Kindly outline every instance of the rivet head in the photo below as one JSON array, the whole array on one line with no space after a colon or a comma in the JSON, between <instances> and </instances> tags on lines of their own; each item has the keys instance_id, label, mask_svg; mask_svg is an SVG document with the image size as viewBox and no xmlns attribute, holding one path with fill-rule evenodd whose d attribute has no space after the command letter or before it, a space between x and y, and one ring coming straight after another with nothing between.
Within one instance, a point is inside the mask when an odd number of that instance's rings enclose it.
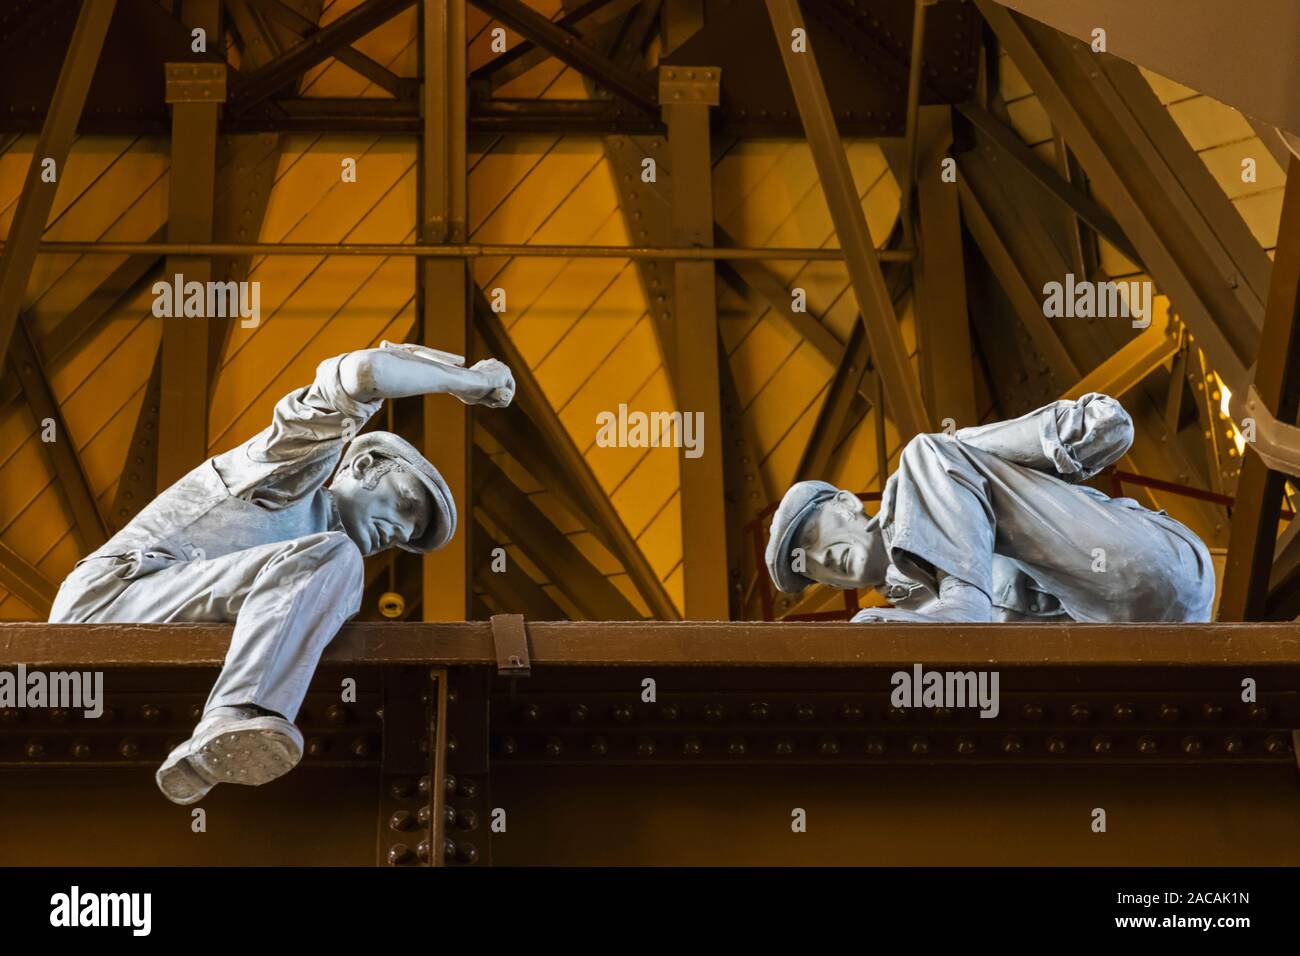
<instances>
[{"instance_id":1,"label":"rivet head","mask_svg":"<svg viewBox=\"0 0 1300 956\"><path fill-rule=\"evenodd\" d=\"M568 718L571 723L578 724L583 723L589 715L589 710L585 704L578 704L569 710Z\"/></svg>"},{"instance_id":2,"label":"rivet head","mask_svg":"<svg viewBox=\"0 0 1300 956\"><path fill-rule=\"evenodd\" d=\"M754 702L749 705L747 712L750 719L758 721L762 721L766 720L770 717L771 709L767 703L761 702Z\"/></svg>"},{"instance_id":3,"label":"rivet head","mask_svg":"<svg viewBox=\"0 0 1300 956\"><path fill-rule=\"evenodd\" d=\"M1132 705L1125 703L1119 703L1114 705L1112 711L1115 719L1123 721L1133 720L1136 715L1136 710Z\"/></svg>"},{"instance_id":4,"label":"rivet head","mask_svg":"<svg viewBox=\"0 0 1300 956\"><path fill-rule=\"evenodd\" d=\"M413 829L415 825L415 820L413 815L408 810L402 809L392 813L389 819L389 824L390 828L396 831L403 831Z\"/></svg>"},{"instance_id":5,"label":"rivet head","mask_svg":"<svg viewBox=\"0 0 1300 956\"><path fill-rule=\"evenodd\" d=\"M684 755L691 756L698 756L703 750L702 742L697 738L688 738L683 744L682 750Z\"/></svg>"},{"instance_id":6,"label":"rivet head","mask_svg":"<svg viewBox=\"0 0 1300 956\"><path fill-rule=\"evenodd\" d=\"M818 753L824 756L832 756L837 755L840 751L840 745L838 740L833 737L825 737L820 740L818 746Z\"/></svg>"},{"instance_id":7,"label":"rivet head","mask_svg":"<svg viewBox=\"0 0 1300 956\"><path fill-rule=\"evenodd\" d=\"M633 712L630 706L626 705L618 705L612 709L611 715L614 720L619 723L630 723L633 717Z\"/></svg>"},{"instance_id":8,"label":"rivet head","mask_svg":"<svg viewBox=\"0 0 1300 956\"><path fill-rule=\"evenodd\" d=\"M1157 752L1158 746L1157 740L1149 735L1144 735L1139 738L1137 745L1139 752L1146 754L1151 754Z\"/></svg>"},{"instance_id":9,"label":"rivet head","mask_svg":"<svg viewBox=\"0 0 1300 956\"><path fill-rule=\"evenodd\" d=\"M1091 740L1091 748L1094 753L1102 755L1110 753L1113 749L1113 745L1110 739L1103 735L1098 735Z\"/></svg>"},{"instance_id":10,"label":"rivet head","mask_svg":"<svg viewBox=\"0 0 1300 956\"><path fill-rule=\"evenodd\" d=\"M1198 737L1192 736L1188 736L1181 742L1182 750L1189 755L1195 755L1201 753L1203 748L1202 742Z\"/></svg>"},{"instance_id":11,"label":"rivet head","mask_svg":"<svg viewBox=\"0 0 1300 956\"><path fill-rule=\"evenodd\" d=\"M1044 712L1043 708L1037 704L1027 703L1022 708L1022 714L1025 719L1035 721L1042 720Z\"/></svg>"},{"instance_id":12,"label":"rivet head","mask_svg":"<svg viewBox=\"0 0 1300 956\"><path fill-rule=\"evenodd\" d=\"M1067 743L1065 739L1056 735L1051 735L1046 742L1046 747L1049 753L1057 754L1064 753L1067 748Z\"/></svg>"},{"instance_id":13,"label":"rivet head","mask_svg":"<svg viewBox=\"0 0 1300 956\"><path fill-rule=\"evenodd\" d=\"M792 739L786 736L782 736L775 739L773 743L773 749L779 755L785 756L793 753L796 748Z\"/></svg>"},{"instance_id":14,"label":"rivet head","mask_svg":"<svg viewBox=\"0 0 1300 956\"><path fill-rule=\"evenodd\" d=\"M747 744L744 738L732 738L728 741L727 748L728 755L739 756L744 755L747 751Z\"/></svg>"},{"instance_id":15,"label":"rivet head","mask_svg":"<svg viewBox=\"0 0 1300 956\"><path fill-rule=\"evenodd\" d=\"M794 711L794 715L797 720L805 722L811 721L816 718L816 708L810 704L804 703L796 706Z\"/></svg>"},{"instance_id":16,"label":"rivet head","mask_svg":"<svg viewBox=\"0 0 1300 956\"><path fill-rule=\"evenodd\" d=\"M969 754L974 752L976 748L973 739L967 736L959 736L956 742L956 749L959 754Z\"/></svg>"},{"instance_id":17,"label":"rivet head","mask_svg":"<svg viewBox=\"0 0 1300 956\"><path fill-rule=\"evenodd\" d=\"M1247 708L1247 717L1252 720L1262 721L1267 719L1269 714L1268 707L1261 703L1250 703Z\"/></svg>"},{"instance_id":18,"label":"rivet head","mask_svg":"<svg viewBox=\"0 0 1300 956\"><path fill-rule=\"evenodd\" d=\"M724 720L726 716L726 708L719 704L709 704L704 707L702 714L705 721L711 723L718 723Z\"/></svg>"},{"instance_id":19,"label":"rivet head","mask_svg":"<svg viewBox=\"0 0 1300 956\"><path fill-rule=\"evenodd\" d=\"M909 743L909 750L914 755L926 755L929 751L929 745L927 740L923 738L913 738Z\"/></svg>"},{"instance_id":20,"label":"rivet head","mask_svg":"<svg viewBox=\"0 0 1300 956\"><path fill-rule=\"evenodd\" d=\"M608 742L605 737L600 736L593 739L590 745L590 752L596 756L605 756L608 752Z\"/></svg>"},{"instance_id":21,"label":"rivet head","mask_svg":"<svg viewBox=\"0 0 1300 956\"><path fill-rule=\"evenodd\" d=\"M1266 751L1271 754L1284 754L1290 752L1290 743L1285 737L1279 734L1271 734L1266 738L1265 745Z\"/></svg>"},{"instance_id":22,"label":"rivet head","mask_svg":"<svg viewBox=\"0 0 1300 956\"><path fill-rule=\"evenodd\" d=\"M550 756L557 756L561 754L563 750L563 741L558 737L551 736L546 739L544 747L545 753Z\"/></svg>"},{"instance_id":23,"label":"rivet head","mask_svg":"<svg viewBox=\"0 0 1300 956\"><path fill-rule=\"evenodd\" d=\"M1244 751L1245 747L1245 743L1241 737L1237 735L1227 735L1224 740L1224 749L1229 753L1238 753Z\"/></svg>"},{"instance_id":24,"label":"rivet head","mask_svg":"<svg viewBox=\"0 0 1300 956\"><path fill-rule=\"evenodd\" d=\"M1020 738L1013 736L1006 736L1002 742L1002 748L1004 752L1010 755L1015 755L1023 752L1023 742Z\"/></svg>"},{"instance_id":25,"label":"rivet head","mask_svg":"<svg viewBox=\"0 0 1300 956\"><path fill-rule=\"evenodd\" d=\"M389 850L387 856L388 863L393 866L402 865L410 862L413 855L409 847L404 844L400 843L392 846Z\"/></svg>"},{"instance_id":26,"label":"rivet head","mask_svg":"<svg viewBox=\"0 0 1300 956\"><path fill-rule=\"evenodd\" d=\"M1178 720L1181 714L1181 710L1177 705L1166 703L1159 706L1158 715L1161 720L1168 722L1173 722Z\"/></svg>"},{"instance_id":27,"label":"rivet head","mask_svg":"<svg viewBox=\"0 0 1300 956\"><path fill-rule=\"evenodd\" d=\"M653 756L656 751L656 745L654 740L649 737L639 737L637 741L636 750L638 756Z\"/></svg>"},{"instance_id":28,"label":"rivet head","mask_svg":"<svg viewBox=\"0 0 1300 956\"><path fill-rule=\"evenodd\" d=\"M472 864L476 863L479 857L477 849L473 844L467 843L459 843L456 848L455 857L458 862L465 864Z\"/></svg>"},{"instance_id":29,"label":"rivet head","mask_svg":"<svg viewBox=\"0 0 1300 956\"><path fill-rule=\"evenodd\" d=\"M1090 709L1086 704L1078 703L1070 705L1069 712L1070 719L1077 723L1085 723L1090 719L1091 715Z\"/></svg>"},{"instance_id":30,"label":"rivet head","mask_svg":"<svg viewBox=\"0 0 1300 956\"><path fill-rule=\"evenodd\" d=\"M500 751L503 755L510 756L516 754L518 750L518 743L516 738L512 736L507 736L502 738L499 747Z\"/></svg>"}]
</instances>

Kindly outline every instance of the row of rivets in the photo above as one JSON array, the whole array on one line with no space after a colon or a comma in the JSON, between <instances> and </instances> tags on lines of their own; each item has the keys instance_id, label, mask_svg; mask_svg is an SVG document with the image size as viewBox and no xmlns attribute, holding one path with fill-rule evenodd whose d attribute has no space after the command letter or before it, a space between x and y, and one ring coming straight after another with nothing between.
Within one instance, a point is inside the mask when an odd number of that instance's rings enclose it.
<instances>
[{"instance_id":1,"label":"row of rivets","mask_svg":"<svg viewBox=\"0 0 1300 956\"><path fill-rule=\"evenodd\" d=\"M954 709L946 707L924 708L900 708L891 706L886 712L889 719L898 721L906 719L910 710L919 710L930 713L935 719L945 720L953 718ZM729 717L729 711L725 704L711 703L703 706L701 716L707 723L721 723ZM766 721L772 717L772 706L764 702L753 702L745 708L746 717L755 721ZM1067 708L1070 719L1076 723L1086 723L1092 719L1094 711L1087 703L1074 703ZM1172 703L1161 703L1156 710L1159 720L1175 723L1183 717L1182 707ZM1115 703L1110 710L1115 720L1128 722L1138 718L1137 707L1128 703ZM608 709L609 718L624 725L633 721L635 713L631 705L619 704ZM809 702L794 705L793 717L800 722L809 722L818 718L818 708ZM851 722L861 721L865 715L864 707L853 704L843 704L838 710L839 719ZM577 704L567 711L568 722L575 724L587 723L592 713L587 704ZM1047 711L1041 704L1027 703L1020 708L1023 719L1036 722L1044 720ZM678 721L683 713L679 704L665 703L658 708L658 718L669 721ZM536 704L528 704L519 710L519 718L528 723L538 723L542 717L542 708ZM1253 721L1264 721L1270 716L1268 706L1253 702L1246 709L1246 716ZM1207 702L1201 709L1202 719L1218 721L1224 717L1224 706Z\"/></svg>"},{"instance_id":2,"label":"row of rivets","mask_svg":"<svg viewBox=\"0 0 1300 956\"><path fill-rule=\"evenodd\" d=\"M655 756L659 751L659 743L650 736L640 736L635 740L635 752L642 757ZM1283 734L1270 734L1265 741L1265 750L1271 754L1289 753L1290 743ZM816 744L817 753L827 756L838 755L842 750L841 740L833 736L824 736ZM1001 750L1008 755L1022 754L1025 749L1025 741L1017 735L1007 735L1001 739ZM1047 752L1054 754L1067 753L1070 744L1064 736L1053 734L1046 738L1044 745ZM733 737L726 740L725 749L729 755L742 756L749 752L749 742L743 737ZM1108 754L1114 751L1114 742L1104 734L1091 738L1089 746L1095 754ZM1180 745L1183 752L1189 755L1201 754L1206 747L1202 738L1192 735L1183 738ZM542 747L548 756L562 756L566 751L566 743L561 737L546 737ZM689 737L682 742L680 750L685 756L698 756L704 752L704 743L699 737ZM1159 752L1159 742L1152 735L1140 735L1134 745L1138 752L1148 754ZM772 742L773 752L782 755L793 754L796 748L794 740L787 736L777 736ZM1223 737L1223 750L1229 753L1239 753L1246 749L1245 741L1238 735L1233 734ZM966 734L954 739L953 746L958 753L969 754L977 750L976 740ZM609 743L606 737L596 736L589 741L587 749L594 756L603 756L609 753ZM913 755L930 753L930 743L926 737L913 737L908 739L907 748ZM867 737L863 751L874 756L884 753L887 746L880 737ZM509 736L500 739L499 750L506 755L514 755L520 750L517 738Z\"/></svg>"}]
</instances>

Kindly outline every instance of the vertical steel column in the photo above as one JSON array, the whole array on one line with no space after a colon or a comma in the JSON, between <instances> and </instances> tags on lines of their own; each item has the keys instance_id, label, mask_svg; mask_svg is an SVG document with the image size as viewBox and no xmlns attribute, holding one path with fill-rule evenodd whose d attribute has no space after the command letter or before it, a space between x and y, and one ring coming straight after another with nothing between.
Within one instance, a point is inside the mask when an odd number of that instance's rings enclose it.
<instances>
[{"instance_id":1,"label":"vertical steel column","mask_svg":"<svg viewBox=\"0 0 1300 956\"><path fill-rule=\"evenodd\" d=\"M931 430L931 422L915 377L862 209L861 202L811 46L797 53L793 47L794 30L807 30L797 0L766 0L773 28L841 247L870 345L873 362L882 381L889 408L902 441Z\"/></svg>"},{"instance_id":2,"label":"vertical steel column","mask_svg":"<svg viewBox=\"0 0 1300 956\"><path fill-rule=\"evenodd\" d=\"M701 455L689 459L683 446L680 457L680 481L685 619L729 619L727 540L725 522L724 456L721 446L722 424L719 363L728 360L719 350L715 267L712 261L674 261L675 303L673 313L675 358L672 376L682 417L702 413ZM719 104L720 68L665 66L659 70L659 97L668 131L669 159L673 176L672 219L675 244L711 247L713 236L709 107Z\"/></svg>"},{"instance_id":3,"label":"vertical steel column","mask_svg":"<svg viewBox=\"0 0 1300 956\"><path fill-rule=\"evenodd\" d=\"M382 740L375 865L399 867L444 865L443 849L446 789L442 782L446 772L447 671L406 666L385 668L382 674Z\"/></svg>"},{"instance_id":4,"label":"vertical steel column","mask_svg":"<svg viewBox=\"0 0 1300 956\"><path fill-rule=\"evenodd\" d=\"M1300 191L1300 158L1291 158L1258 360L1253 385L1260 399L1280 422L1294 423L1300 410ZM1245 456L1239 478L1218 616L1221 621L1264 620L1280 510L1286 475L1270 470L1252 449Z\"/></svg>"},{"instance_id":5,"label":"vertical steel column","mask_svg":"<svg viewBox=\"0 0 1300 956\"><path fill-rule=\"evenodd\" d=\"M937 422L950 417L961 427L977 424L972 366L972 349L966 296L959 195L957 184L942 181L942 163L952 144L951 108L945 105L921 107L918 113L916 134L919 164L914 171L919 229L919 242L913 268L921 381L925 403Z\"/></svg>"},{"instance_id":6,"label":"vertical steel column","mask_svg":"<svg viewBox=\"0 0 1300 956\"><path fill-rule=\"evenodd\" d=\"M226 65L222 63L166 63L166 102L172 105L171 165L169 176L168 242L212 242L213 234L218 113L226 95ZM163 318L161 384L160 388L158 486L164 489L206 459L209 397L209 349L211 317L186 316L179 294L173 304L173 317ZM213 279L212 258L168 256L162 281L177 284L178 292L191 282L207 283ZM215 16L205 26L211 39L218 35Z\"/></svg>"},{"instance_id":7,"label":"vertical steel column","mask_svg":"<svg viewBox=\"0 0 1300 956\"><path fill-rule=\"evenodd\" d=\"M4 357L15 329L30 275L37 255L37 247L49 216L89 87L115 7L115 0L86 1L81 7L48 111L39 136L0 259L0 358ZM54 161L55 181L47 181L46 159Z\"/></svg>"},{"instance_id":8,"label":"vertical steel column","mask_svg":"<svg viewBox=\"0 0 1300 956\"><path fill-rule=\"evenodd\" d=\"M467 239L466 101L466 13L464 0L422 0L421 33L423 72L421 91L423 134L420 146L419 201L419 241L430 244L463 242ZM421 451L445 477L462 517L456 535L445 548L423 558L423 620L463 620L469 618L472 510L470 475L471 419L469 407L440 395L423 398L424 430ZM417 289L421 343L466 356L471 352L471 303L467 259L430 257L417 261Z\"/></svg>"}]
</instances>

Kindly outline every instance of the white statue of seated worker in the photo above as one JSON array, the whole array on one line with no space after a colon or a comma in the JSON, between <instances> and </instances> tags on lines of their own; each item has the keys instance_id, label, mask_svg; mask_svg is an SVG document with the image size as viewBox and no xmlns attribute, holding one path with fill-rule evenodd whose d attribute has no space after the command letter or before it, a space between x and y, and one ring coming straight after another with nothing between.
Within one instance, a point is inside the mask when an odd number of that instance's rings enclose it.
<instances>
[{"instance_id":1,"label":"white statue of seated worker","mask_svg":"<svg viewBox=\"0 0 1300 956\"><path fill-rule=\"evenodd\" d=\"M457 520L455 501L439 472L409 442L389 432L357 433L387 399L444 392L466 403L502 408L512 401L515 385L511 370L493 358L465 369L462 358L421 346L384 343L381 348L354 351L322 361L312 384L280 399L268 427L242 444L205 461L160 494L107 543L79 563L62 584L52 608L50 622L234 622L232 640L222 668L191 738L172 751L155 776L165 797L179 804L194 804L219 783L261 785L291 770L301 759L304 739L293 723L322 652L345 621L359 610L364 587L363 557L395 547L421 554L441 548L454 536Z\"/></svg>"},{"instance_id":2,"label":"white statue of seated worker","mask_svg":"<svg viewBox=\"0 0 1300 956\"><path fill-rule=\"evenodd\" d=\"M854 622L1204 622L1210 620L1215 590L1214 570L1206 546L1194 533L1162 511L1150 511L1129 498L1112 498L1081 483L1122 457L1133 442L1132 420L1116 399L1091 392L1074 401L1060 400L1014 420L913 438L903 450L897 470L888 478L877 514L868 516L856 494L822 481L802 481L789 488L773 519L765 558L770 576L780 590L796 593L814 581L838 588L878 588L893 606L860 610Z\"/></svg>"}]
</instances>

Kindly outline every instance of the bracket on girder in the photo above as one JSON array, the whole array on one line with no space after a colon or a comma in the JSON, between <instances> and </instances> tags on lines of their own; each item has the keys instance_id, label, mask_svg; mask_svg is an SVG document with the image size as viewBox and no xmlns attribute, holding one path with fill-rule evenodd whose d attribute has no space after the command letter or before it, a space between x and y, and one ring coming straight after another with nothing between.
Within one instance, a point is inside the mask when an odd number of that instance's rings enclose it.
<instances>
[{"instance_id":1,"label":"bracket on girder","mask_svg":"<svg viewBox=\"0 0 1300 956\"><path fill-rule=\"evenodd\" d=\"M501 614L490 617L494 648L498 669L498 676L510 678L531 677L531 664L528 650L526 622L523 616L516 614Z\"/></svg>"},{"instance_id":2,"label":"bracket on girder","mask_svg":"<svg viewBox=\"0 0 1300 956\"><path fill-rule=\"evenodd\" d=\"M1255 426L1255 440L1249 443L1269 469L1286 475L1300 476L1300 427L1279 421L1269 410L1252 384L1244 401L1239 403L1235 394L1231 400L1234 420L1242 424L1248 419L1253 419Z\"/></svg>"}]
</instances>

